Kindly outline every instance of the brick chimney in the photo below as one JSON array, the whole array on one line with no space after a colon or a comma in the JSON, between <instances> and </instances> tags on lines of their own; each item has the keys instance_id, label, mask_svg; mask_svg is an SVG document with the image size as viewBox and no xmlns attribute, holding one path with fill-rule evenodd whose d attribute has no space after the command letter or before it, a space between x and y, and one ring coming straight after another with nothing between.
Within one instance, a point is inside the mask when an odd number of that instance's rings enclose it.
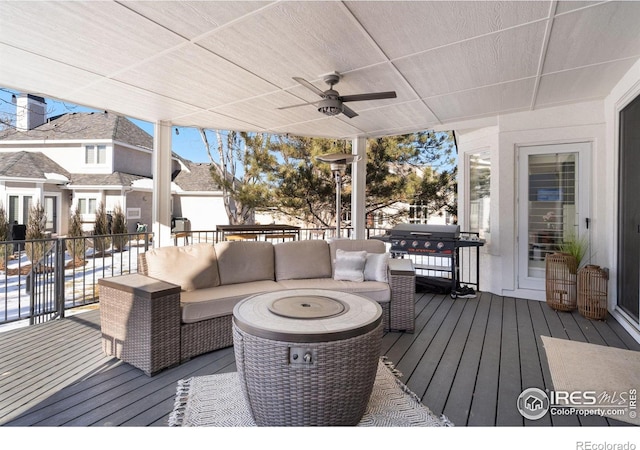
<instances>
[{"instance_id":1,"label":"brick chimney","mask_svg":"<svg viewBox=\"0 0 640 450\"><path fill-rule=\"evenodd\" d=\"M29 94L19 94L16 99L16 128L20 131L27 131L37 127L45 123L46 117L46 103L44 98Z\"/></svg>"}]
</instances>

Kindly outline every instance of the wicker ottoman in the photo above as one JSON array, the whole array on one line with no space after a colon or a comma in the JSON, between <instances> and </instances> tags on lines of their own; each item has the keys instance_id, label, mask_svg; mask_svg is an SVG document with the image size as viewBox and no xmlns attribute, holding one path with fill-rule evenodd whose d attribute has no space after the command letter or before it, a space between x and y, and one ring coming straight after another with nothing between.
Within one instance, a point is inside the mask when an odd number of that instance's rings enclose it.
<instances>
[{"instance_id":1,"label":"wicker ottoman","mask_svg":"<svg viewBox=\"0 0 640 450\"><path fill-rule=\"evenodd\" d=\"M378 303L357 295L317 289L294 289L255 295L241 302L234 308L233 327L234 347L237 368L244 394L255 422L260 426L350 426L358 424L365 412L375 379L380 352L383 327L381 307Z\"/></svg>"},{"instance_id":2,"label":"wicker ottoman","mask_svg":"<svg viewBox=\"0 0 640 450\"><path fill-rule=\"evenodd\" d=\"M134 274L99 279L100 291L100 303L102 342L103 351L108 355L114 356L142 370L146 375L151 376L163 369L179 364L180 360L180 286L157 280L150 282L150 278Z\"/></svg>"}]
</instances>

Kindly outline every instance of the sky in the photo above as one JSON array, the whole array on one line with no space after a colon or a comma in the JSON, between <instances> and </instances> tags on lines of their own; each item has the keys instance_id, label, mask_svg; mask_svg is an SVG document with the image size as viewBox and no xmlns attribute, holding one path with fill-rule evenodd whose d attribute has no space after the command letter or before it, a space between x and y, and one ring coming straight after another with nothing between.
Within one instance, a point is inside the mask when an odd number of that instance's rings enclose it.
<instances>
[{"instance_id":1,"label":"sky","mask_svg":"<svg viewBox=\"0 0 640 450\"><path fill-rule=\"evenodd\" d=\"M190 160L194 162L205 163L209 163L210 160L198 130L192 128L174 127L172 138L173 151L182 157ZM92 112L97 110L85 107L52 99L45 98L47 106L47 116L50 117L66 113L81 112ZM0 87L0 117L8 117L15 120L16 108L11 99L13 94L18 95L20 92ZM136 119L129 118L134 123L148 133L153 136L154 132L154 124ZM216 138L209 136L210 141ZM174 130L178 130L178 134Z\"/></svg>"}]
</instances>

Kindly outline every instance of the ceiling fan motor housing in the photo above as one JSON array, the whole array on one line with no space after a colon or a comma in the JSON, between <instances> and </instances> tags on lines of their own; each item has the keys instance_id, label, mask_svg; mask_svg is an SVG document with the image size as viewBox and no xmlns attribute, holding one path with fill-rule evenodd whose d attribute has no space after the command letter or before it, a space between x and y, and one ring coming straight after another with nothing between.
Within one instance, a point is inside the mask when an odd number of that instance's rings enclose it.
<instances>
[{"instance_id":1,"label":"ceiling fan motor housing","mask_svg":"<svg viewBox=\"0 0 640 450\"><path fill-rule=\"evenodd\" d=\"M340 114L343 110L341 101L335 98L325 98L319 102L318 107L318 111L326 115L332 116Z\"/></svg>"}]
</instances>

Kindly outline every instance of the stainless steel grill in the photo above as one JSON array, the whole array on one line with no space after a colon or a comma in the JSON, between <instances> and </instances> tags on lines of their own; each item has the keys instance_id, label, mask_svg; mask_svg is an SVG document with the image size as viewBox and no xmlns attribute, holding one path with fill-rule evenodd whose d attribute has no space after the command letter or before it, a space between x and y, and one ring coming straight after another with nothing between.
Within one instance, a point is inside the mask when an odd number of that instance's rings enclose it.
<instances>
[{"instance_id":1,"label":"stainless steel grill","mask_svg":"<svg viewBox=\"0 0 640 450\"><path fill-rule=\"evenodd\" d=\"M417 224L399 224L385 234L381 239L392 244L390 252L396 254L422 254L434 256L453 256L460 236L460 230L459 225L439 225Z\"/></svg>"},{"instance_id":2,"label":"stainless steel grill","mask_svg":"<svg viewBox=\"0 0 640 450\"><path fill-rule=\"evenodd\" d=\"M484 241L477 238L477 234L467 233L461 233L459 225L402 224L388 230L383 235L374 237L390 244L390 252L394 258L403 257L407 255L415 256L414 266L417 270L416 279L418 283L421 278L435 280L448 285L454 298L459 284L459 265L460 259L459 248L464 247L479 247L484 245ZM479 261L476 253L476 273L479 273Z\"/></svg>"}]
</instances>

